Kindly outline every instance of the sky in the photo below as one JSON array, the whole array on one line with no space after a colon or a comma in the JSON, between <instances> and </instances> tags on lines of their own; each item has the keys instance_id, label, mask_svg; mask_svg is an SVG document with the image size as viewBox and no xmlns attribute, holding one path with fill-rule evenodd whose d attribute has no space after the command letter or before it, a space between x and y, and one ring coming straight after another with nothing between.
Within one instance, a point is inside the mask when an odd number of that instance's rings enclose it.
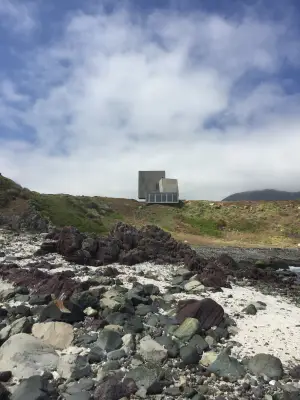
<instances>
[{"instance_id":1,"label":"sky","mask_svg":"<svg viewBox=\"0 0 300 400\"><path fill-rule=\"evenodd\" d=\"M167 178L178 178L180 198L218 200L236 192L269 188L293 191L300 191L300 2L296 0L131 0L126 1L98 0L0 0L0 173L28 188L45 193L62 193L137 198L138 170L165 170Z\"/></svg>"}]
</instances>

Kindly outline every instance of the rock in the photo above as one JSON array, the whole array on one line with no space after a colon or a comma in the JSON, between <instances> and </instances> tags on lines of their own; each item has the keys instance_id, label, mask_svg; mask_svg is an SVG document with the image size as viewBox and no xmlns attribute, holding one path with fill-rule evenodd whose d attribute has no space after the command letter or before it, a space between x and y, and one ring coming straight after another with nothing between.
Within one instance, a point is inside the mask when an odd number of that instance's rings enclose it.
<instances>
[{"instance_id":1,"label":"rock","mask_svg":"<svg viewBox=\"0 0 300 400\"><path fill-rule=\"evenodd\" d=\"M178 356L179 352L179 347L177 343L168 336L164 335L162 336L156 337L156 339L155 339L158 343L166 348L168 353L168 356L173 358Z\"/></svg>"},{"instance_id":2,"label":"rock","mask_svg":"<svg viewBox=\"0 0 300 400\"><path fill-rule=\"evenodd\" d=\"M64 400L92 400L92 396L89 392L83 391L81 392L74 393L72 394L64 393Z\"/></svg>"},{"instance_id":3,"label":"rock","mask_svg":"<svg viewBox=\"0 0 300 400\"><path fill-rule=\"evenodd\" d=\"M190 341L187 343L191 346L197 349L198 353L201 354L206 350L210 347L209 346L205 339L203 338L199 335L194 335Z\"/></svg>"},{"instance_id":4,"label":"rock","mask_svg":"<svg viewBox=\"0 0 300 400\"><path fill-rule=\"evenodd\" d=\"M259 376L266 376L270 379L281 379L283 375L283 367L280 359L272 355L267 354L263 353L259 353L250 359L248 363L248 368L254 375Z\"/></svg>"},{"instance_id":5,"label":"rock","mask_svg":"<svg viewBox=\"0 0 300 400\"><path fill-rule=\"evenodd\" d=\"M97 345L93 345L90 350L89 354L88 355L88 359L89 363L93 364L94 363L98 363L106 359L106 354L104 350L98 346Z\"/></svg>"},{"instance_id":6,"label":"rock","mask_svg":"<svg viewBox=\"0 0 300 400\"><path fill-rule=\"evenodd\" d=\"M40 322L44 322L47 320L57 321L69 323L71 324L77 322L83 321L85 317L84 313L80 306L70 301L67 301L64 303L66 307L71 313L65 313L61 312L57 306L53 303L51 303L44 308L41 313L39 320Z\"/></svg>"},{"instance_id":7,"label":"rock","mask_svg":"<svg viewBox=\"0 0 300 400\"><path fill-rule=\"evenodd\" d=\"M41 376L36 375L23 380L22 380L15 390L12 395L11 400L51 400L52 396L51 390L49 384L47 380Z\"/></svg>"},{"instance_id":8,"label":"rock","mask_svg":"<svg viewBox=\"0 0 300 400\"><path fill-rule=\"evenodd\" d=\"M84 377L91 375L91 368L88 362L87 356L83 356L75 354L65 354L60 357L58 362L57 371L62 378L66 379L70 379L77 380Z\"/></svg>"},{"instance_id":9,"label":"rock","mask_svg":"<svg viewBox=\"0 0 300 400\"><path fill-rule=\"evenodd\" d=\"M216 359L208 366L207 370L221 377L232 377L237 379L242 378L245 374L246 372L244 366L240 363L239 363L237 359L234 358L229 356L226 352L222 352L222 353L218 355Z\"/></svg>"},{"instance_id":10,"label":"rock","mask_svg":"<svg viewBox=\"0 0 300 400\"><path fill-rule=\"evenodd\" d=\"M254 304L249 304L247 307L242 310L245 313L249 315L256 315L257 311L257 310Z\"/></svg>"},{"instance_id":11,"label":"rock","mask_svg":"<svg viewBox=\"0 0 300 400\"><path fill-rule=\"evenodd\" d=\"M162 392L163 388L163 383L159 382L162 376L162 371L157 368L149 368L143 365L138 367L131 370L126 374L126 378L131 378L136 384L139 389L145 388L147 394L157 394Z\"/></svg>"},{"instance_id":12,"label":"rock","mask_svg":"<svg viewBox=\"0 0 300 400\"><path fill-rule=\"evenodd\" d=\"M194 347L188 345L180 348L180 356L182 360L185 365L195 364L199 364L198 363L200 359L200 356L198 352Z\"/></svg>"},{"instance_id":13,"label":"rock","mask_svg":"<svg viewBox=\"0 0 300 400\"><path fill-rule=\"evenodd\" d=\"M4 328L0 331L0 340L5 340L9 337L20 333L30 333L32 328L33 322L32 318L24 317L17 319L11 323L11 324Z\"/></svg>"},{"instance_id":14,"label":"rock","mask_svg":"<svg viewBox=\"0 0 300 400\"><path fill-rule=\"evenodd\" d=\"M7 382L11 379L12 375L11 371L3 371L1 372L0 373L0 382Z\"/></svg>"},{"instance_id":15,"label":"rock","mask_svg":"<svg viewBox=\"0 0 300 400\"><path fill-rule=\"evenodd\" d=\"M119 349L122 345L122 337L118 332L111 330L104 330L99 333L98 339L95 343L95 345L108 352Z\"/></svg>"},{"instance_id":16,"label":"rock","mask_svg":"<svg viewBox=\"0 0 300 400\"><path fill-rule=\"evenodd\" d=\"M205 288L203 284L202 286L202 283L196 280L192 280L188 282L184 285L184 290L188 292L199 292L204 290Z\"/></svg>"},{"instance_id":17,"label":"rock","mask_svg":"<svg viewBox=\"0 0 300 400\"><path fill-rule=\"evenodd\" d=\"M92 390L94 386L94 382L93 379L89 378L82 378L78 381L69 383L66 389L66 392L69 394L75 394L79 392Z\"/></svg>"},{"instance_id":18,"label":"rock","mask_svg":"<svg viewBox=\"0 0 300 400\"><path fill-rule=\"evenodd\" d=\"M197 300L191 299L182 301L178 303L177 315L176 316L177 321L181 324L186 318L194 318L198 319L199 323L199 329L207 330L214 326L218 326L221 322L224 316L224 308L212 299L206 298L207 299Z\"/></svg>"},{"instance_id":19,"label":"rock","mask_svg":"<svg viewBox=\"0 0 300 400\"><path fill-rule=\"evenodd\" d=\"M42 371L51 371L56 369L58 362L58 356L53 348L42 341L28 334L20 333L9 338L0 348L0 361L1 369L12 371L14 377L21 379L24 378L28 378L34 375L38 374Z\"/></svg>"},{"instance_id":20,"label":"rock","mask_svg":"<svg viewBox=\"0 0 300 400\"><path fill-rule=\"evenodd\" d=\"M29 303L31 305L44 305L48 304L51 300L51 295L49 294L33 294L30 296Z\"/></svg>"},{"instance_id":21,"label":"rock","mask_svg":"<svg viewBox=\"0 0 300 400\"><path fill-rule=\"evenodd\" d=\"M166 359L168 355L168 351L164 347L154 340L152 339L143 338L140 342L140 348L139 352L145 361L147 361L155 363L161 363Z\"/></svg>"},{"instance_id":22,"label":"rock","mask_svg":"<svg viewBox=\"0 0 300 400\"><path fill-rule=\"evenodd\" d=\"M0 399L3 400L10 400L11 398L10 393L1 382L0 384Z\"/></svg>"},{"instance_id":23,"label":"rock","mask_svg":"<svg viewBox=\"0 0 300 400\"><path fill-rule=\"evenodd\" d=\"M197 318L186 318L176 330L175 329L174 336L183 341L187 341L191 339L199 330L200 324Z\"/></svg>"},{"instance_id":24,"label":"rock","mask_svg":"<svg viewBox=\"0 0 300 400\"><path fill-rule=\"evenodd\" d=\"M137 389L135 382L131 379L126 378L121 382L117 377L113 376L108 376L97 386L94 395L94 400L119 400L124 397L129 398L131 394L136 393Z\"/></svg>"},{"instance_id":25,"label":"rock","mask_svg":"<svg viewBox=\"0 0 300 400\"><path fill-rule=\"evenodd\" d=\"M33 325L32 330L32 334L37 338L42 339L46 343L58 349L64 349L70 346L72 342L74 337L73 328L70 324L67 324L63 322L47 322L45 323L37 323Z\"/></svg>"},{"instance_id":26,"label":"rock","mask_svg":"<svg viewBox=\"0 0 300 400\"><path fill-rule=\"evenodd\" d=\"M200 361L200 364L204 366L204 367L208 367L210 365L217 359L218 355L213 351L210 351L203 353L202 357Z\"/></svg>"}]
</instances>

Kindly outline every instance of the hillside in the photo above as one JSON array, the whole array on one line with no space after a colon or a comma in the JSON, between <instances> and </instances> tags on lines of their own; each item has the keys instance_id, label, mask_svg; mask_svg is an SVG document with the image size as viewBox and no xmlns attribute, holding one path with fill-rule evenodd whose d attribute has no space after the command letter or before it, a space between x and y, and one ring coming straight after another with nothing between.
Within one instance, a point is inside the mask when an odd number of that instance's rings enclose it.
<instances>
[{"instance_id":1,"label":"hillside","mask_svg":"<svg viewBox=\"0 0 300 400\"><path fill-rule=\"evenodd\" d=\"M75 196L64 194L42 194L31 191L0 175L0 225L9 225L16 229L23 226L28 228L44 230L48 222L56 226L71 225L76 226L80 231L101 234L106 234L117 220L132 224L138 227L148 224L155 224L168 231L176 238L180 240L186 240L191 244L225 245L295 247L300 241L300 201L262 202L228 202L186 201L181 207L164 205L146 205L135 200L129 199L101 197Z\"/></svg>"},{"instance_id":2,"label":"hillside","mask_svg":"<svg viewBox=\"0 0 300 400\"><path fill-rule=\"evenodd\" d=\"M266 190L247 191L233 194L223 199L223 201L283 201L300 200L300 192L292 192L282 191L271 189L264 189Z\"/></svg>"}]
</instances>

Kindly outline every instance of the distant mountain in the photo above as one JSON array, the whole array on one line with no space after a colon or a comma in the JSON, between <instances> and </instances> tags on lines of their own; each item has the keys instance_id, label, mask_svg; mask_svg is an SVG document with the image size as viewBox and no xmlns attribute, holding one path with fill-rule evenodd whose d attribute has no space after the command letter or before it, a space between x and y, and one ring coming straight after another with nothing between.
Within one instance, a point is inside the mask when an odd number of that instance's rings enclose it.
<instances>
[{"instance_id":1,"label":"distant mountain","mask_svg":"<svg viewBox=\"0 0 300 400\"><path fill-rule=\"evenodd\" d=\"M270 201L291 200L300 200L300 192L292 192L282 191L271 189L264 189L266 190L261 190L247 191L233 194L223 199L222 201Z\"/></svg>"}]
</instances>

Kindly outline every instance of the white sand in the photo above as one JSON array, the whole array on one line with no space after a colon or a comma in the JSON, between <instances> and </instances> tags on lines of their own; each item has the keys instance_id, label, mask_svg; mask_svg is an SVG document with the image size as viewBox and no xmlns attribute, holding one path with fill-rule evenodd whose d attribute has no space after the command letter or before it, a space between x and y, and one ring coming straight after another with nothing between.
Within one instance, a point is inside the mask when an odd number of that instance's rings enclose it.
<instances>
[{"instance_id":1,"label":"white sand","mask_svg":"<svg viewBox=\"0 0 300 400\"><path fill-rule=\"evenodd\" d=\"M296 306L286 299L279 296L265 295L251 287L245 287L232 285L232 289L223 289L223 292L210 293L204 297L210 297L223 306L226 313L237 322L238 333L231 338L243 346L235 346L232 350L232 354L240 358L253 355L262 352L271 354L280 358L284 364L292 364L300 362L300 308ZM116 265L122 274L119 278L122 280L125 286L132 287L128 280L129 276L136 276L139 282L143 284L152 283L158 286L163 294L172 279L173 266L159 266L148 263L143 263L134 268ZM255 316L242 313L242 309L252 302L256 302L261 301L267 305L265 310L259 310ZM200 299L204 296L186 293L173 294L176 300L191 298ZM161 277L161 280L150 279L138 276L137 271L144 270L144 273L151 272ZM242 318L235 316L236 312L244 317ZM232 298L227 297L232 294Z\"/></svg>"}]
</instances>

